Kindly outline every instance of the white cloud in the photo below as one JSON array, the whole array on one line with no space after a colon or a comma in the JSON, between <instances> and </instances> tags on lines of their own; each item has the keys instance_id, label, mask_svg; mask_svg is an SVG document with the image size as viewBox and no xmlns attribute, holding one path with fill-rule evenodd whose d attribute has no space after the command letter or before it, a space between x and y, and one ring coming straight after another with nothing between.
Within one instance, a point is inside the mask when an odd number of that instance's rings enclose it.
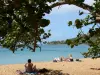
<instances>
[{"instance_id":1,"label":"white cloud","mask_svg":"<svg viewBox=\"0 0 100 75\"><path fill-rule=\"evenodd\" d=\"M58 6L52 9L52 10L51 14L63 14L68 12L72 12L78 9L74 7L76 6L70 5L64 5L62 6ZM74 8L74 9L73 10L73 8Z\"/></svg>"},{"instance_id":2,"label":"white cloud","mask_svg":"<svg viewBox=\"0 0 100 75\"><path fill-rule=\"evenodd\" d=\"M50 14L50 15L54 14L52 15L65 14L65 13L68 14L66 13L76 12L80 10L86 12L88 11L84 10L83 9L78 7L74 5L64 5L62 6L53 8Z\"/></svg>"},{"instance_id":3,"label":"white cloud","mask_svg":"<svg viewBox=\"0 0 100 75\"><path fill-rule=\"evenodd\" d=\"M92 4L96 1L92 0L85 0L84 4L85 3L89 5L94 5Z\"/></svg>"}]
</instances>

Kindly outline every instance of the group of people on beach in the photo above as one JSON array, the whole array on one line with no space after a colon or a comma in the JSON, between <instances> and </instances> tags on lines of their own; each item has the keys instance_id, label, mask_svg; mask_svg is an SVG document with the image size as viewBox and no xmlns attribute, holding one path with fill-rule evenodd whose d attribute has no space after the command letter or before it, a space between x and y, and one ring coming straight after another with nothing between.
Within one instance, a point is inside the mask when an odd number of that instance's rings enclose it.
<instances>
[{"instance_id":1,"label":"group of people on beach","mask_svg":"<svg viewBox=\"0 0 100 75\"><path fill-rule=\"evenodd\" d=\"M72 54L70 54L68 58L61 57L59 58L55 58L54 57L53 62L58 62L67 61L72 62L73 60Z\"/></svg>"},{"instance_id":2,"label":"group of people on beach","mask_svg":"<svg viewBox=\"0 0 100 75\"><path fill-rule=\"evenodd\" d=\"M16 71L20 74L27 73L38 73L38 71L35 64L34 66L32 62L31 64L31 59L28 59L27 63L23 66L25 66L25 71L23 72L19 70ZM71 54L70 53L69 58L59 57L61 58L54 58L53 62L55 62L62 61L60 62L65 61L71 61L69 62L73 61L73 58Z\"/></svg>"}]
</instances>

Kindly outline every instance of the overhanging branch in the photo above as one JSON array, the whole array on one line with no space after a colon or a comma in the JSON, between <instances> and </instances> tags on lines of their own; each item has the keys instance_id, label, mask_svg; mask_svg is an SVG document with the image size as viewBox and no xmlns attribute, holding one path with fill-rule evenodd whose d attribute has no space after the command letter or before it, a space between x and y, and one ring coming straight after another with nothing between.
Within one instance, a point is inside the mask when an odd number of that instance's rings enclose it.
<instances>
[{"instance_id":1,"label":"overhanging branch","mask_svg":"<svg viewBox=\"0 0 100 75\"><path fill-rule=\"evenodd\" d=\"M75 5L86 10L90 11L91 12L93 8L93 7L84 3L79 3L71 2L68 0L64 1L66 2L62 1L64 2L57 2L51 5L52 8L62 5L68 4L71 5Z\"/></svg>"},{"instance_id":2,"label":"overhanging branch","mask_svg":"<svg viewBox=\"0 0 100 75\"><path fill-rule=\"evenodd\" d=\"M71 5L75 5L76 6L84 9L85 10L89 10L87 11L92 12L93 8L93 7L87 4L83 3L78 3L74 1L76 0L70 1L72 0L63 0L65 1L60 1L55 3L51 5L51 9L52 8L63 5L67 4ZM97 17L97 22L100 23L100 16L98 19ZM97 12L98 15L100 15L100 12ZM65 8L65 10L66 10L66 9Z\"/></svg>"}]
</instances>

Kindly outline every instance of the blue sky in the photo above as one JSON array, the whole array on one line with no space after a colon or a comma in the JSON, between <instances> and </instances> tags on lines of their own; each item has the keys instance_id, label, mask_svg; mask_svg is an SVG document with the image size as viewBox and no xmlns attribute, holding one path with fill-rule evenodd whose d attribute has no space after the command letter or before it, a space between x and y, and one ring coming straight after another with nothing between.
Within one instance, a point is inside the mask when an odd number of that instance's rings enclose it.
<instances>
[{"instance_id":1,"label":"blue sky","mask_svg":"<svg viewBox=\"0 0 100 75\"><path fill-rule=\"evenodd\" d=\"M47 41L62 40L63 40L76 37L77 33L78 35L79 30L74 27L69 27L68 25L68 21L74 21L74 20L79 18L79 19L83 18L88 14L85 14L81 16L79 16L79 10L84 11L86 13L88 13L88 11L84 10L81 8L77 7L73 5L64 5L62 6L53 8L50 14L46 14L44 18L46 18L50 20L50 25L49 26L45 28L45 32L46 31L50 29L51 29L51 35L52 33L51 37L47 39ZM92 5L94 1L92 0L85 0L85 3L91 5ZM87 32L90 27L89 25L88 27L84 27L83 30L85 33Z\"/></svg>"}]
</instances>

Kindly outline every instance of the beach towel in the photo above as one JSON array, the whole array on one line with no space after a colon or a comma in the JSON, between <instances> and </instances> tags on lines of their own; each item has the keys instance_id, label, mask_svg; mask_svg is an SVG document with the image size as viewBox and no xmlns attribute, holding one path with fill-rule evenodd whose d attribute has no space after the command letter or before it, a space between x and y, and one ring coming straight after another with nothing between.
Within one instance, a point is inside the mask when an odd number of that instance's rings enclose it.
<instances>
[{"instance_id":1,"label":"beach towel","mask_svg":"<svg viewBox=\"0 0 100 75\"><path fill-rule=\"evenodd\" d=\"M24 71L18 70L16 71L18 75L37 75L37 73L36 72L28 73Z\"/></svg>"}]
</instances>

